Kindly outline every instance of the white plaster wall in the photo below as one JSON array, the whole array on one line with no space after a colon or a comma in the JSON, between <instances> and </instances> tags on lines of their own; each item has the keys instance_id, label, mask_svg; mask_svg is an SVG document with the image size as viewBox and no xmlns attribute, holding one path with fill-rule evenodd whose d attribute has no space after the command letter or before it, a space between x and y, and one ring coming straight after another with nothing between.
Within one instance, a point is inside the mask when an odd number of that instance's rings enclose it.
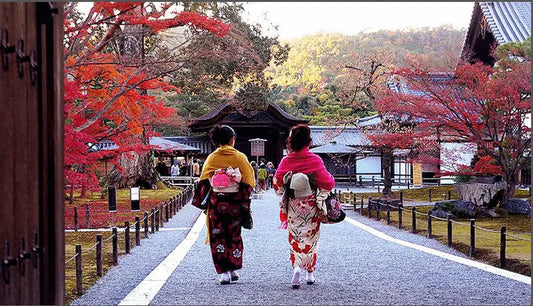
<instances>
[{"instance_id":1,"label":"white plaster wall","mask_svg":"<svg viewBox=\"0 0 533 306\"><path fill-rule=\"evenodd\" d=\"M381 175L380 176L381 170L381 157L379 156L370 156L363 159L357 161L356 166L357 174L358 172L357 177L359 177L359 173L374 173L375 179L378 179ZM371 179L373 175L360 175L365 179Z\"/></svg>"}]
</instances>

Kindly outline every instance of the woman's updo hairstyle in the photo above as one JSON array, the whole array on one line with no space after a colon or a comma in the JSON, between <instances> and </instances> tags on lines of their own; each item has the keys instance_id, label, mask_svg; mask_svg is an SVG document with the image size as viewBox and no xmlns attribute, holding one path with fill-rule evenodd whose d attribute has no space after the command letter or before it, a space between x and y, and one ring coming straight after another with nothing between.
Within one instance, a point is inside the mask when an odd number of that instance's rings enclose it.
<instances>
[{"instance_id":1,"label":"woman's updo hairstyle","mask_svg":"<svg viewBox=\"0 0 533 306\"><path fill-rule=\"evenodd\" d=\"M235 132L230 126L226 125L218 125L214 127L213 127L210 132L210 136L213 143L217 146L222 145L226 145L230 144L231 139L236 136Z\"/></svg>"},{"instance_id":2,"label":"woman's updo hairstyle","mask_svg":"<svg viewBox=\"0 0 533 306\"><path fill-rule=\"evenodd\" d=\"M305 147L310 145L311 142L310 129L306 124L300 124L295 126L290 129L289 138L288 136L287 141L286 145L288 151L298 151Z\"/></svg>"}]
</instances>

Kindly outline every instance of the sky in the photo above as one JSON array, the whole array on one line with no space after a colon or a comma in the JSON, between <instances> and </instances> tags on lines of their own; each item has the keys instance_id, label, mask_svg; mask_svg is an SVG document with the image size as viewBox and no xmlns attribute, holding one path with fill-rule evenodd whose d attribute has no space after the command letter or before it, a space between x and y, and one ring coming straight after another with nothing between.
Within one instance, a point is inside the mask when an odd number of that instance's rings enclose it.
<instances>
[{"instance_id":1,"label":"sky","mask_svg":"<svg viewBox=\"0 0 533 306\"><path fill-rule=\"evenodd\" d=\"M290 39L316 33L329 33L356 34L362 31L371 32L383 29L400 29L430 27L437 27L447 23L456 29L468 29L475 2L257 2L245 4L250 20L264 20L264 13L272 23L278 25L278 35L281 40Z\"/></svg>"},{"instance_id":2,"label":"sky","mask_svg":"<svg viewBox=\"0 0 533 306\"><path fill-rule=\"evenodd\" d=\"M362 31L371 32L383 29L393 30L397 29L404 30L409 28L436 27L447 24L456 29L467 29L471 18L474 2L249 2L245 4L246 10L245 18L262 24L266 34L273 36L278 35L281 40L291 39L317 33L340 33L349 35L358 33ZM91 2L79 3L82 10L87 10L92 4ZM270 23L278 26L277 33L270 27Z\"/></svg>"}]
</instances>

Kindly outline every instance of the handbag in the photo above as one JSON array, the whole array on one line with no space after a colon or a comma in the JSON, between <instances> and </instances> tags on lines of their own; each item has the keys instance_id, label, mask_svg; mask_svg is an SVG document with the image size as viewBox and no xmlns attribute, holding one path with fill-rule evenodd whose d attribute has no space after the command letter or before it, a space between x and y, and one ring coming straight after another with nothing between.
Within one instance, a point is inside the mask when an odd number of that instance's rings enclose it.
<instances>
[{"instance_id":1,"label":"handbag","mask_svg":"<svg viewBox=\"0 0 533 306\"><path fill-rule=\"evenodd\" d=\"M246 212L243 211L241 218L241 224L243 228L250 230L253 228L253 223L252 212L249 210Z\"/></svg>"},{"instance_id":2,"label":"handbag","mask_svg":"<svg viewBox=\"0 0 533 306\"><path fill-rule=\"evenodd\" d=\"M212 189L207 179L203 181L199 182L194 192L193 201L192 200L192 205L202 210L206 210L208 207L210 203L210 199L212 191Z\"/></svg>"},{"instance_id":3,"label":"handbag","mask_svg":"<svg viewBox=\"0 0 533 306\"><path fill-rule=\"evenodd\" d=\"M338 223L344 220L346 216L345 212L343 210L339 200L337 198L335 194L330 192L328 196L325 201L325 205L327 213L325 217L326 218L322 218L321 223L325 223L329 224Z\"/></svg>"}]
</instances>

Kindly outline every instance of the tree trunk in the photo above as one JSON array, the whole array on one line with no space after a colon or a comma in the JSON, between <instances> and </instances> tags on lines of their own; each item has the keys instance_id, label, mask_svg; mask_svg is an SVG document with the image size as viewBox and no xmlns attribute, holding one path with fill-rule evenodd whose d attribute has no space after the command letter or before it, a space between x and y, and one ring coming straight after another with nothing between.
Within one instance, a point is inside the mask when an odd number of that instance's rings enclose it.
<instances>
[{"instance_id":1,"label":"tree trunk","mask_svg":"<svg viewBox=\"0 0 533 306\"><path fill-rule=\"evenodd\" d=\"M159 176L153 167L150 155L146 153L140 155L135 152L130 152L126 153L123 153L119 161L122 171L115 166L113 170L109 173L108 182L109 186L114 186L117 188L121 188L135 186L140 186L146 188L150 188L159 180Z\"/></svg>"},{"instance_id":2,"label":"tree trunk","mask_svg":"<svg viewBox=\"0 0 533 306\"><path fill-rule=\"evenodd\" d=\"M382 148L381 153L381 167L383 176L384 184L383 190L382 192L383 196L390 196L392 191L392 171L394 160L393 152L391 148Z\"/></svg>"},{"instance_id":3,"label":"tree trunk","mask_svg":"<svg viewBox=\"0 0 533 306\"><path fill-rule=\"evenodd\" d=\"M502 199L502 203L506 202L513 197L516 185L517 185L518 179L518 168L514 169L516 170L511 170L503 171L504 173L504 179L506 183L506 186L504 194Z\"/></svg>"}]
</instances>

